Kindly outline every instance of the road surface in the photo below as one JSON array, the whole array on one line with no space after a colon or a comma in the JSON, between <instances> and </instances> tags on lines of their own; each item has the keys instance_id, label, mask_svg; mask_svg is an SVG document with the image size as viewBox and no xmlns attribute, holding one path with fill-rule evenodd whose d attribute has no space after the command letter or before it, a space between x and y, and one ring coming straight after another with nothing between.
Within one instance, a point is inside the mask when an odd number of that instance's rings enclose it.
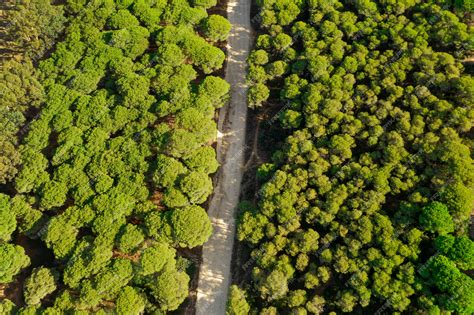
<instances>
[{"instance_id":1,"label":"road surface","mask_svg":"<svg viewBox=\"0 0 474 315\"><path fill-rule=\"evenodd\" d=\"M233 27L227 43L228 55L228 61L226 71L226 80L231 84L231 102L220 111L218 124L220 133L217 145L217 156L221 166L216 178L216 185L208 212L214 228L213 234L208 242L204 245L198 283L196 310L196 315L225 315L228 291L231 280L231 263L235 230L235 217L239 200L244 161L247 108L246 94L247 88L245 83L246 71L246 61L251 43L251 23L250 18L251 0L228 0L228 18Z\"/></svg>"}]
</instances>

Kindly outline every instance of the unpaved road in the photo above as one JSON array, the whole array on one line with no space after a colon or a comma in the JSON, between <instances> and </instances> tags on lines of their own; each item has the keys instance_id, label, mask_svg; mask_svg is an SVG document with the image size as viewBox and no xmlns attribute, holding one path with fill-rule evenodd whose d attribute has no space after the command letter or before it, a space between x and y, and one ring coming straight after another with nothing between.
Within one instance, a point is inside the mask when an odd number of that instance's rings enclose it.
<instances>
[{"instance_id":1,"label":"unpaved road","mask_svg":"<svg viewBox=\"0 0 474 315\"><path fill-rule=\"evenodd\" d=\"M231 263L235 230L235 217L240 193L244 162L247 107L245 78L246 74L246 61L251 43L251 23L250 18L251 0L228 0L228 20L234 25L227 43L228 53L228 61L226 71L226 79L231 85L231 102L219 112L219 130L222 136L218 138L217 154L221 167L216 179L216 187L208 212L214 228L213 234L208 242L204 245L198 283L196 310L196 315L225 315L228 291L231 280Z\"/></svg>"}]
</instances>

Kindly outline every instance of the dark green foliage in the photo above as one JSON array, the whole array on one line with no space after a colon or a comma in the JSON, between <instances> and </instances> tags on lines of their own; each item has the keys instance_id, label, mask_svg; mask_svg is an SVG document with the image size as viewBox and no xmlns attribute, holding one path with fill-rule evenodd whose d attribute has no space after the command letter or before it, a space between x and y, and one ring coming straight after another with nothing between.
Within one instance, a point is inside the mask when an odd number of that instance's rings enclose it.
<instances>
[{"instance_id":1,"label":"dark green foliage","mask_svg":"<svg viewBox=\"0 0 474 315\"><path fill-rule=\"evenodd\" d=\"M6 195L0 193L0 241L9 241L11 238L11 234L15 231L17 223L15 214L12 210L10 204L10 198Z\"/></svg>"},{"instance_id":2,"label":"dark green foliage","mask_svg":"<svg viewBox=\"0 0 474 315\"><path fill-rule=\"evenodd\" d=\"M426 275L432 279L430 279L442 293L436 296L438 303L448 310L468 314L474 312L474 281L468 276L462 273L457 269L455 264L446 257L442 255L439 255L430 259Z\"/></svg>"},{"instance_id":3,"label":"dark green foliage","mask_svg":"<svg viewBox=\"0 0 474 315\"><path fill-rule=\"evenodd\" d=\"M423 208L419 220L422 227L428 231L443 234L449 233L454 231L454 226L453 221L448 211L448 208L443 204L439 202L433 202Z\"/></svg>"},{"instance_id":4,"label":"dark green foliage","mask_svg":"<svg viewBox=\"0 0 474 315\"><path fill-rule=\"evenodd\" d=\"M455 237L451 235L440 235L435 241L436 248L444 255L454 262L455 262L458 268L464 270L470 270L474 268L474 242L467 237L468 236Z\"/></svg>"},{"instance_id":5,"label":"dark green foliage","mask_svg":"<svg viewBox=\"0 0 474 315\"><path fill-rule=\"evenodd\" d=\"M204 209L198 206L188 206L172 211L170 218L170 222L173 227L173 239L180 247L196 247L204 244L210 236L212 232L212 227Z\"/></svg>"},{"instance_id":6,"label":"dark green foliage","mask_svg":"<svg viewBox=\"0 0 474 315\"><path fill-rule=\"evenodd\" d=\"M6 43L14 47L14 51L24 52L26 56L35 59L41 56L52 47L56 38L62 30L66 19L63 13L63 6L53 5L50 0L39 0L23 1L17 3L14 9L6 10L9 23L7 35L8 35Z\"/></svg>"},{"instance_id":7,"label":"dark green foliage","mask_svg":"<svg viewBox=\"0 0 474 315\"><path fill-rule=\"evenodd\" d=\"M415 314L472 313L472 278L460 271L472 268L472 241L468 238L469 220L473 207L474 174L471 133L473 113L472 77L460 63L468 54L472 30L452 11L452 1L395 1L391 0L353 1L302 1L257 1L259 33L256 37L255 48L248 58L249 106L257 110L256 114L269 119L266 130L261 131L259 145L274 155L260 167L257 175L262 184L256 195L248 198L256 204L242 204L237 237L249 245L250 257L237 271L244 280L240 287L250 293L250 313L267 314L346 313ZM427 262L436 251L444 256L431 268Z\"/></svg>"},{"instance_id":8,"label":"dark green foliage","mask_svg":"<svg viewBox=\"0 0 474 315\"><path fill-rule=\"evenodd\" d=\"M455 6L459 9L468 13L473 11L474 9L474 2L471 0L454 0Z\"/></svg>"}]
</instances>

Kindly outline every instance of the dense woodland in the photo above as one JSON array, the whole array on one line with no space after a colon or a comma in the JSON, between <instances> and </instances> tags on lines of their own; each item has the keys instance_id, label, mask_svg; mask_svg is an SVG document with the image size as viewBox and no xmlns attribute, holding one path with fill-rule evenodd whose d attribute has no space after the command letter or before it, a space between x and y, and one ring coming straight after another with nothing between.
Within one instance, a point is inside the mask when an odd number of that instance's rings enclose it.
<instances>
[{"instance_id":1,"label":"dense woodland","mask_svg":"<svg viewBox=\"0 0 474 315\"><path fill-rule=\"evenodd\" d=\"M268 115L268 135L277 134L276 140L264 139L264 143L280 141L281 145L273 151L271 161L260 166L257 176L262 184L257 197L259 203L242 202L238 238L247 245L250 255L239 268L242 280L231 287L228 314L429 314L474 314L474 280L469 272L474 266L474 244L469 235L469 223L474 204L474 176L472 126L474 119L474 81L461 62L472 49L473 31L465 22L473 8L472 1L419 0L257 0L258 14L254 19L260 31L249 59L249 105Z\"/></svg>"},{"instance_id":2,"label":"dense woodland","mask_svg":"<svg viewBox=\"0 0 474 315\"><path fill-rule=\"evenodd\" d=\"M230 86L217 74L225 60L225 53L219 48L232 27L224 17L207 13L217 0L69 0L60 5L50 0L23 0L2 4L2 14L8 22L2 25L2 53L0 79L0 133L0 314L142 314L163 314L177 309L188 296L190 278L196 267L185 249L202 245L212 235L211 223L202 205L213 191L211 176L219 167L212 144L217 134L215 111L227 101ZM30 258L29 247L40 252L40 259Z\"/></svg>"}]
</instances>

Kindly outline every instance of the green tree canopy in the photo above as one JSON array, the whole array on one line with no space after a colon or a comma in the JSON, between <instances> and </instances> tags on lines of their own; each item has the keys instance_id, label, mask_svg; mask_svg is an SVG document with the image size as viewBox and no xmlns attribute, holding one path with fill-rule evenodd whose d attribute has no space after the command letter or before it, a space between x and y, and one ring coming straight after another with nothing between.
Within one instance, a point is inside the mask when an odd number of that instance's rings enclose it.
<instances>
[{"instance_id":1,"label":"green tree canopy","mask_svg":"<svg viewBox=\"0 0 474 315\"><path fill-rule=\"evenodd\" d=\"M30 265L30 259L25 253L23 247L16 245L5 243L0 244L0 258L1 256L0 265L0 283L8 283L13 281L13 277L19 273L21 269L25 268Z\"/></svg>"},{"instance_id":2,"label":"green tree canopy","mask_svg":"<svg viewBox=\"0 0 474 315\"><path fill-rule=\"evenodd\" d=\"M54 271L50 269L42 267L38 267L40 268L35 268L25 282L24 288L24 292L25 302L29 305L34 305L39 304L44 297L49 294L55 291L57 287L56 283L57 281L57 276Z\"/></svg>"},{"instance_id":3,"label":"green tree canopy","mask_svg":"<svg viewBox=\"0 0 474 315\"><path fill-rule=\"evenodd\" d=\"M170 216L170 223L172 227L173 240L182 247L190 247L190 248L202 245L208 240L212 232L212 225L204 209L195 205L185 207L173 210Z\"/></svg>"}]
</instances>

